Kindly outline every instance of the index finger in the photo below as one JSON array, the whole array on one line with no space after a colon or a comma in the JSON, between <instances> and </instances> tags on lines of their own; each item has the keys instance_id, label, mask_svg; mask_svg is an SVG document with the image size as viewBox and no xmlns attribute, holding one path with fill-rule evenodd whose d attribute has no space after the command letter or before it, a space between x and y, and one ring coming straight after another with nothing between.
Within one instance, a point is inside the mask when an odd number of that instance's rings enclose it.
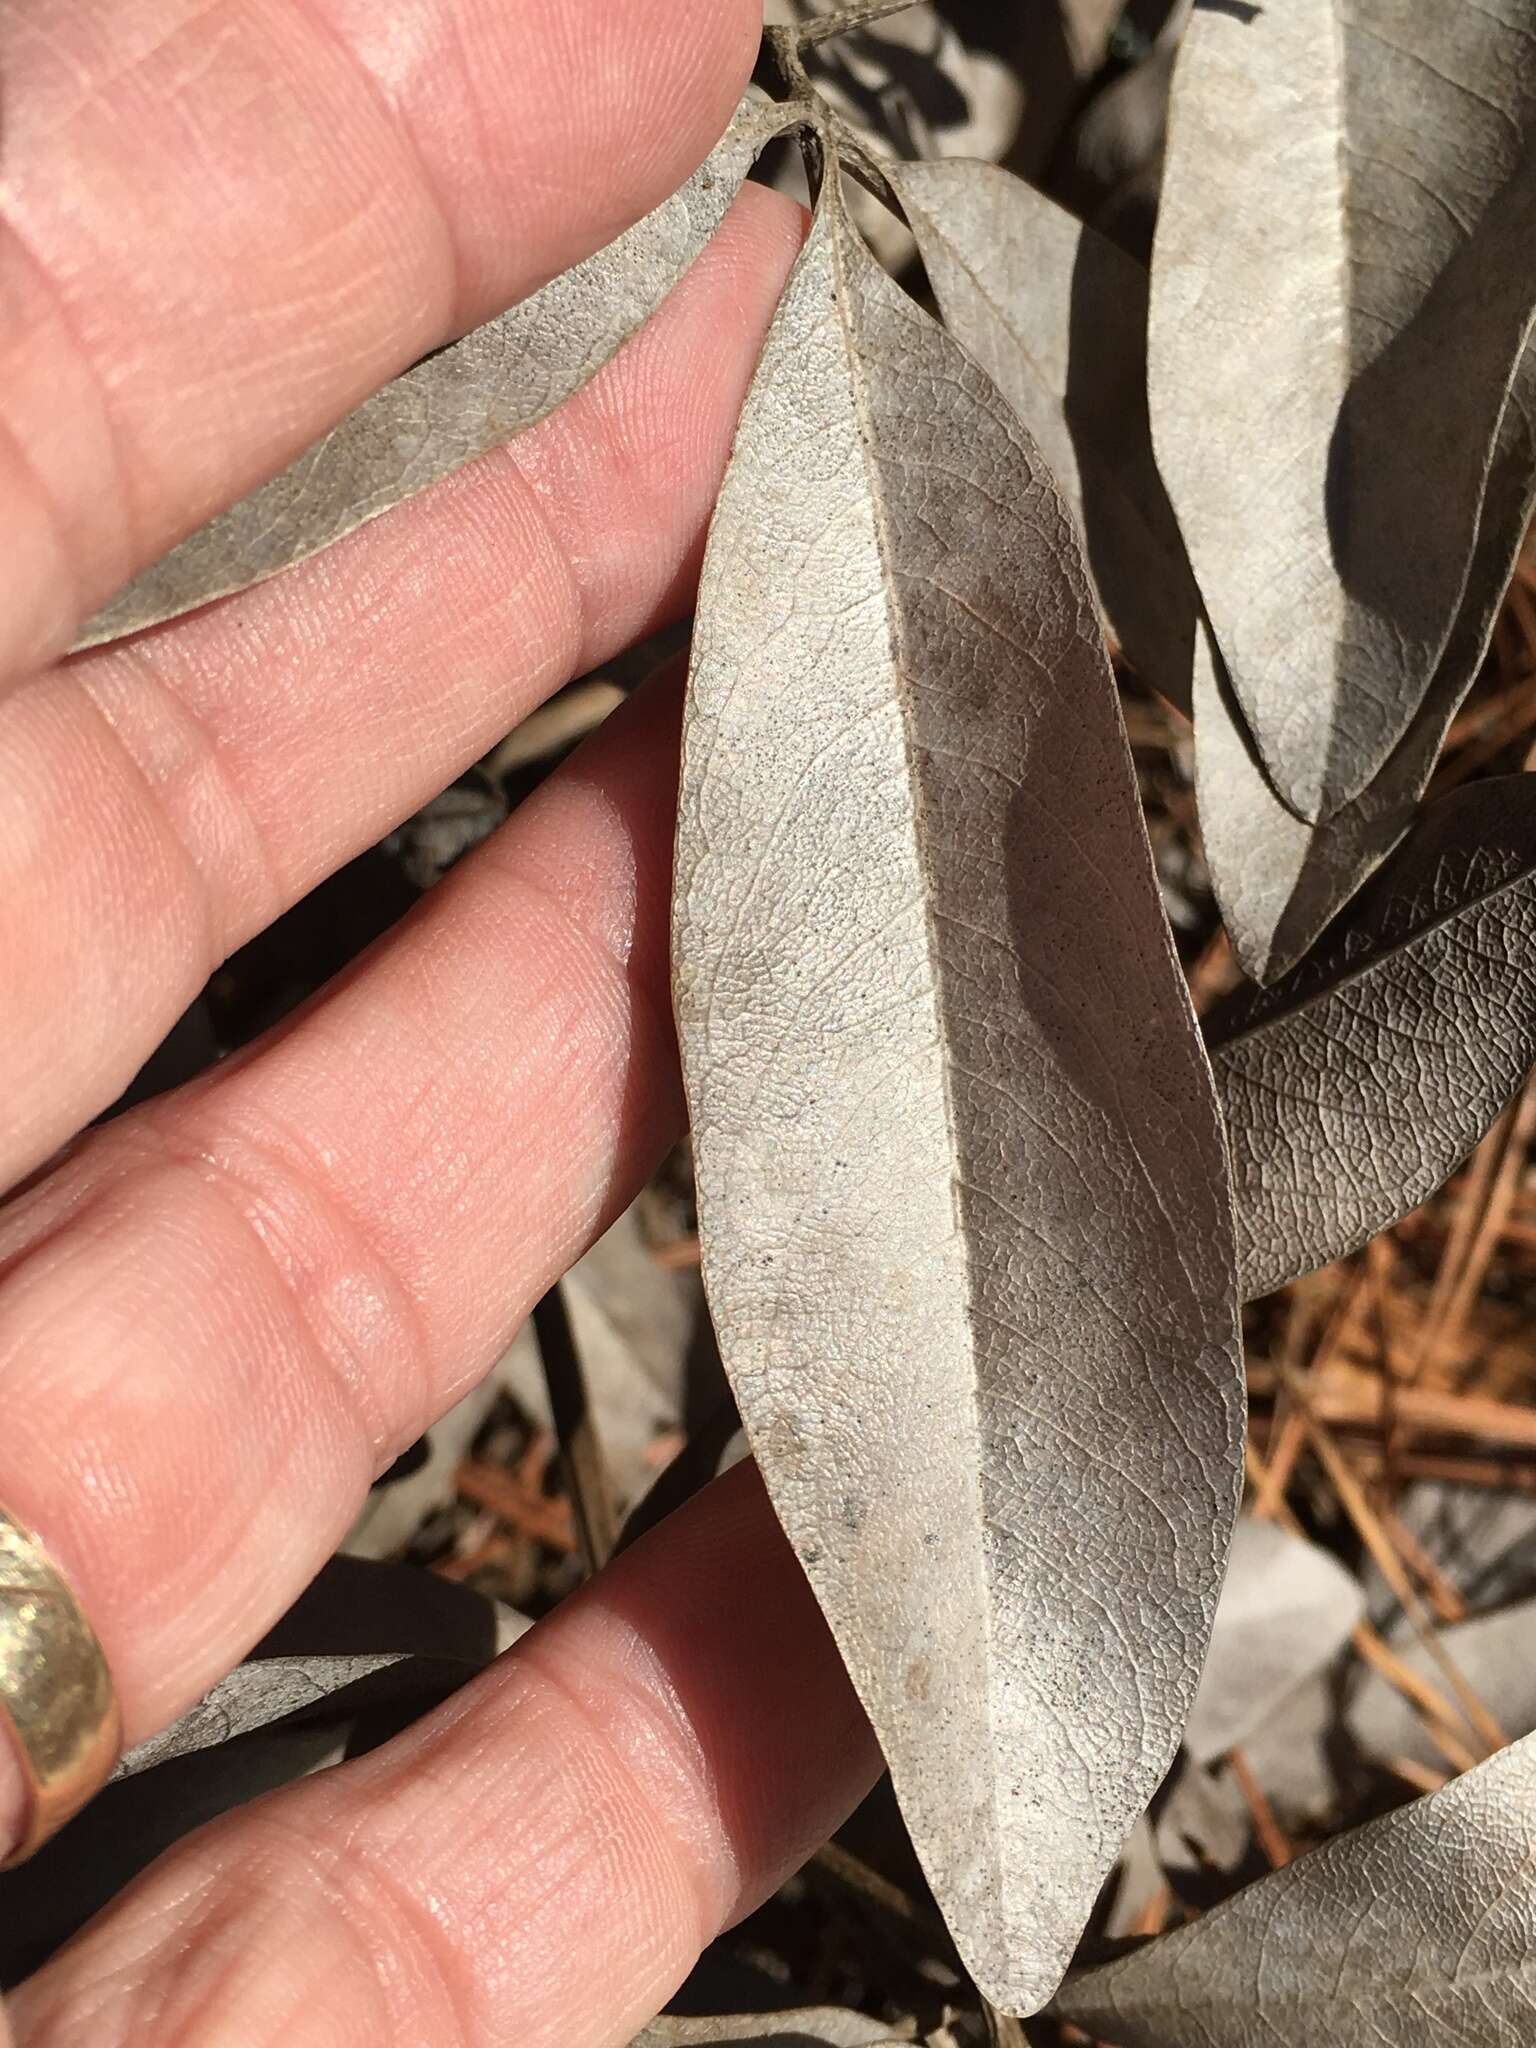
<instances>
[{"instance_id":1,"label":"index finger","mask_svg":"<svg viewBox=\"0 0 1536 2048\"><path fill-rule=\"evenodd\" d=\"M25 8L0 5L0 76L5 82L5 128L0 140L0 496L9 543L0 573L0 674L62 652L81 617L194 526L282 467L369 393L425 352L509 304L604 244L675 189L717 139L746 80L760 17L753 0L548 0L533 9L445 0L29 0Z\"/></svg>"}]
</instances>

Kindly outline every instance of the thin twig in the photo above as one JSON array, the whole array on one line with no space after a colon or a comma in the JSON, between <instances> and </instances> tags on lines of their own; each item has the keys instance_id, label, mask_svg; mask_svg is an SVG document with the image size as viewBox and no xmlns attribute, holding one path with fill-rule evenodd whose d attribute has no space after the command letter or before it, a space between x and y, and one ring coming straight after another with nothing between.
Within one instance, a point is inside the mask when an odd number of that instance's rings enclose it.
<instances>
[{"instance_id":1,"label":"thin twig","mask_svg":"<svg viewBox=\"0 0 1536 2048\"><path fill-rule=\"evenodd\" d=\"M829 1841L811 1859L820 1868L881 1913L948 1950L952 1940L942 1921L913 1900L900 1886L877 1871L837 1841Z\"/></svg>"},{"instance_id":2,"label":"thin twig","mask_svg":"<svg viewBox=\"0 0 1536 2048\"><path fill-rule=\"evenodd\" d=\"M1371 1624L1361 1621L1352 1632L1351 1642L1359 1657L1398 1690L1420 1712L1427 1734L1457 1774L1475 1769L1479 1759L1455 1731L1465 1724L1449 1700L1400 1657Z\"/></svg>"},{"instance_id":3,"label":"thin twig","mask_svg":"<svg viewBox=\"0 0 1536 2048\"><path fill-rule=\"evenodd\" d=\"M1132 1937L1148 1937L1160 1934L1164 1931L1173 1903L1172 1891L1165 1881L1132 1921L1126 1933Z\"/></svg>"},{"instance_id":4,"label":"thin twig","mask_svg":"<svg viewBox=\"0 0 1536 2048\"><path fill-rule=\"evenodd\" d=\"M1388 1761L1386 1768L1421 1794L1432 1794L1441 1790L1450 1782L1446 1775L1413 1759L1399 1756Z\"/></svg>"},{"instance_id":5,"label":"thin twig","mask_svg":"<svg viewBox=\"0 0 1536 2048\"><path fill-rule=\"evenodd\" d=\"M1476 1156L1468 1196L1457 1218L1437 1276L1412 1377L1414 1384L1421 1384L1430 1367L1450 1348L1479 1289L1514 1197L1536 1115L1536 1094L1528 1086L1503 1114Z\"/></svg>"},{"instance_id":6,"label":"thin twig","mask_svg":"<svg viewBox=\"0 0 1536 2048\"><path fill-rule=\"evenodd\" d=\"M1469 1727L1484 1741L1491 1754L1505 1746L1508 1738L1445 1648L1388 1535L1371 1506L1358 1479L1329 1432L1311 1409L1308 1388L1302 1376L1287 1367L1281 1369L1306 1419L1313 1448L1353 1525L1412 1623L1426 1651L1454 1693Z\"/></svg>"},{"instance_id":7,"label":"thin twig","mask_svg":"<svg viewBox=\"0 0 1536 2048\"><path fill-rule=\"evenodd\" d=\"M1454 1625L1466 1619L1468 1612L1465 1600L1411 1530L1405 1525L1392 1507L1380 1504L1377 1509L1382 1525L1399 1554L1420 1583L1439 1621L1446 1625Z\"/></svg>"},{"instance_id":8,"label":"thin twig","mask_svg":"<svg viewBox=\"0 0 1536 2048\"><path fill-rule=\"evenodd\" d=\"M1400 1430L1411 1427L1413 1435L1461 1436L1522 1450L1536 1450L1536 1409L1475 1395L1398 1385L1392 1397ZM1379 1377L1354 1366L1337 1365L1326 1375L1315 1375L1308 1391L1312 1414L1333 1427L1367 1427L1378 1432L1382 1421L1382 1389ZM1279 1369L1258 1365L1250 1370L1250 1390L1257 1398L1277 1389Z\"/></svg>"},{"instance_id":9,"label":"thin twig","mask_svg":"<svg viewBox=\"0 0 1536 2048\"><path fill-rule=\"evenodd\" d=\"M1227 1763L1248 1806L1254 1824L1255 1836L1264 1855L1274 1869L1284 1868L1294 1858L1296 1851L1281 1827L1266 1796L1250 1768L1240 1747L1228 1752Z\"/></svg>"},{"instance_id":10,"label":"thin twig","mask_svg":"<svg viewBox=\"0 0 1536 2048\"><path fill-rule=\"evenodd\" d=\"M1464 1725L1464 1718L1434 1685L1406 1663L1364 1619L1356 1624L1350 1639L1356 1654L1405 1696L1421 1715L1428 1735L1457 1773L1473 1769L1478 1760L1455 1731ZM1268 1474L1266 1463L1250 1439L1244 1451L1250 1478L1256 1487L1262 1487ZM1295 1516L1282 1501L1274 1517L1289 1533L1304 1540L1304 1532Z\"/></svg>"}]
</instances>

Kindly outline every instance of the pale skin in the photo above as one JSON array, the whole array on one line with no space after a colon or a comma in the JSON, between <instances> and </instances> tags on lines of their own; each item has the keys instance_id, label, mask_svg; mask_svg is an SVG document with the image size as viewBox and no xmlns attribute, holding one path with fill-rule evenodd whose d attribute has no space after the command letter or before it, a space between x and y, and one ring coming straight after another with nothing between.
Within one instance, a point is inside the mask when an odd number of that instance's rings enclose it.
<instances>
[{"instance_id":1,"label":"pale skin","mask_svg":"<svg viewBox=\"0 0 1536 2048\"><path fill-rule=\"evenodd\" d=\"M758 0L0 0L0 1075L0 1180L0 1501L39 1532L76 1586L115 1671L129 1743L168 1723L241 1657L336 1546L373 1476L483 1374L539 1294L631 1198L682 1121L667 1001L666 939L677 685L647 690L377 950L248 1055L74 1144L230 950L445 784L555 688L685 608L735 416L801 228L795 209L752 191L649 331L534 433L274 583L120 647L62 661L77 625L144 563L284 463L381 381L599 246L684 179L718 135L751 67ZM9 2002L12 2048L121 2044L586 2048L622 2043L661 2006L707 1940L757 1902L844 1816L878 1769L871 1736L755 1476L742 1470L708 1490L440 1711L376 1754L248 1806L175 1848ZM20 1832L24 1781L0 1739L0 1841Z\"/></svg>"}]
</instances>

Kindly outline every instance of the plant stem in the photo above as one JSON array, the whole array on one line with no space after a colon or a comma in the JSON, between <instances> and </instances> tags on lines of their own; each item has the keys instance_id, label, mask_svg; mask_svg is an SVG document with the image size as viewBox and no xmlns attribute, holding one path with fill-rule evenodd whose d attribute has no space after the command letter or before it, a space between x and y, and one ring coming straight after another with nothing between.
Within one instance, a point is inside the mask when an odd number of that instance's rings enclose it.
<instances>
[{"instance_id":1,"label":"plant stem","mask_svg":"<svg viewBox=\"0 0 1536 2048\"><path fill-rule=\"evenodd\" d=\"M863 0L863 4L846 6L829 15L812 19L797 27L793 32L802 48L814 46L839 35L864 28L889 16L908 11L916 0Z\"/></svg>"}]
</instances>

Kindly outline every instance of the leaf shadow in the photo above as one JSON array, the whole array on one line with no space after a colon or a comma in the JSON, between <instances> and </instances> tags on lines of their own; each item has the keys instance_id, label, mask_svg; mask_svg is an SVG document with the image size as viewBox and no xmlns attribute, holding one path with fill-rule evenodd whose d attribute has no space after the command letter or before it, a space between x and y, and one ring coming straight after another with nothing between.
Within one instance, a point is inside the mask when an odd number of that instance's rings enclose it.
<instances>
[{"instance_id":1,"label":"leaf shadow","mask_svg":"<svg viewBox=\"0 0 1536 2048\"><path fill-rule=\"evenodd\" d=\"M1467 582L1478 575L1477 549L1489 465L1508 394L1528 339L1529 269L1521 254L1536 236L1536 180L1522 156L1441 267L1411 316L1351 375L1329 443L1324 482L1324 518L1334 570L1367 635L1363 645L1405 668L1409 687L1378 712L1383 757L1426 695L1464 603L1477 601ZM1328 766L1331 779L1351 779L1362 740L1343 717L1334 717ZM1351 310L1354 353L1363 355L1383 316ZM1360 705L1378 691L1355 691Z\"/></svg>"},{"instance_id":2,"label":"leaf shadow","mask_svg":"<svg viewBox=\"0 0 1536 2048\"><path fill-rule=\"evenodd\" d=\"M1146 375L1149 298L1147 288L1131 289L1143 266L1098 235L1086 231L1080 239L1071 287L1068 366L1062 409L1078 461L1083 538L1095 584L1130 665L1188 715L1200 596L1176 516L1155 461Z\"/></svg>"}]
</instances>

